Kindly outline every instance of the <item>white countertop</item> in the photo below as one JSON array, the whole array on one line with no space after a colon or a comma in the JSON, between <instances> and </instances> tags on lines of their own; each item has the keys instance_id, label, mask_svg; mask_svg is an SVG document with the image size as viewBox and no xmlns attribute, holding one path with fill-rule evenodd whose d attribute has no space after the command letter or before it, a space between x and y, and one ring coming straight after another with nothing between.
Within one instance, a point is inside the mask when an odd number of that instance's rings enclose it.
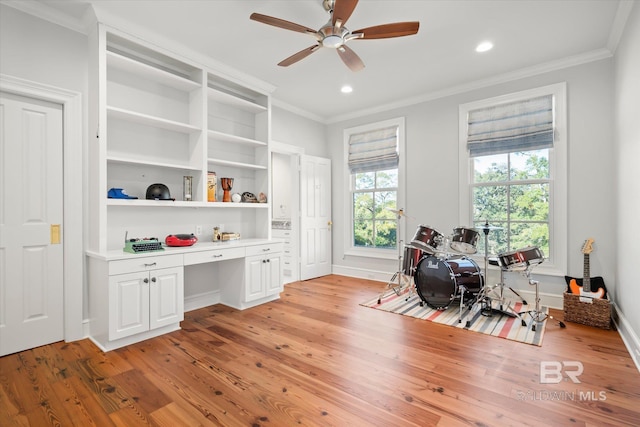
<instances>
[{"instance_id":1,"label":"white countertop","mask_svg":"<svg viewBox=\"0 0 640 427\"><path fill-rule=\"evenodd\" d=\"M133 259L137 257L160 256L175 254L181 254L229 248L234 248L276 243L283 243L284 239L271 239L249 238L243 239L219 242L200 241L191 246L181 247L168 247L163 245L164 251L155 251L136 253L125 252L121 249L108 251L104 253L100 253L92 251L85 251L88 256L108 261L126 259Z\"/></svg>"}]
</instances>

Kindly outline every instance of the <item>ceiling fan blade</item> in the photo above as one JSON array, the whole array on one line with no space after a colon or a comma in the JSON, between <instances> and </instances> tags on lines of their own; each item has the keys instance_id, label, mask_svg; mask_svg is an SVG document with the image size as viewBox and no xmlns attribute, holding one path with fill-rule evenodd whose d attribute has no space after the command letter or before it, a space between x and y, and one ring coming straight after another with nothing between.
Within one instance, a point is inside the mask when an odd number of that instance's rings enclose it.
<instances>
[{"instance_id":1,"label":"ceiling fan blade","mask_svg":"<svg viewBox=\"0 0 640 427\"><path fill-rule=\"evenodd\" d=\"M293 64L305 58L320 48L317 44L298 52L291 56L285 59L276 65L285 67Z\"/></svg>"},{"instance_id":2,"label":"ceiling fan blade","mask_svg":"<svg viewBox=\"0 0 640 427\"><path fill-rule=\"evenodd\" d=\"M344 26L347 21L353 12L359 0L335 0L333 11L332 20L332 25L340 27Z\"/></svg>"},{"instance_id":3,"label":"ceiling fan blade","mask_svg":"<svg viewBox=\"0 0 640 427\"><path fill-rule=\"evenodd\" d=\"M255 21L289 30L304 33L309 33L315 35L317 31L307 27L281 19L257 13L253 13L250 15L250 19Z\"/></svg>"},{"instance_id":4,"label":"ceiling fan blade","mask_svg":"<svg viewBox=\"0 0 640 427\"><path fill-rule=\"evenodd\" d=\"M340 57L343 61L352 71L356 72L362 70L365 66L363 62L359 56L351 49L347 45L343 45L336 49Z\"/></svg>"},{"instance_id":5,"label":"ceiling fan blade","mask_svg":"<svg viewBox=\"0 0 640 427\"><path fill-rule=\"evenodd\" d=\"M419 22L415 21L410 22L402 22L386 24L364 28L356 31L352 31L352 35L360 34L364 35L359 39L375 39L399 37L417 34L419 27Z\"/></svg>"}]
</instances>

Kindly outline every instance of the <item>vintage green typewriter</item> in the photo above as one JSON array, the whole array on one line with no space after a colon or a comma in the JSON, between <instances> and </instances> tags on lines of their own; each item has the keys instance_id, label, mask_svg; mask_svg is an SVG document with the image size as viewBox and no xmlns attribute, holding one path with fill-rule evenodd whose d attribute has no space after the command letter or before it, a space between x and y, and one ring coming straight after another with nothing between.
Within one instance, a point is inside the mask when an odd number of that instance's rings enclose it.
<instances>
[{"instance_id":1,"label":"vintage green typewriter","mask_svg":"<svg viewBox=\"0 0 640 427\"><path fill-rule=\"evenodd\" d=\"M127 238L128 232L125 236L125 247L122 249L126 252L133 253L140 253L158 251L163 251L162 243L156 238L130 239Z\"/></svg>"}]
</instances>

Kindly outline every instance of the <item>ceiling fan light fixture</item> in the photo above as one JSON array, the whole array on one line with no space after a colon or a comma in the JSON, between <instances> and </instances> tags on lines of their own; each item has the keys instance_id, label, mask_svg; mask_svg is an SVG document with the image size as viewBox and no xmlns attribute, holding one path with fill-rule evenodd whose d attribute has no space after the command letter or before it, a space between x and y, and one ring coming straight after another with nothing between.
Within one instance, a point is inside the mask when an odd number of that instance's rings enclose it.
<instances>
[{"instance_id":1,"label":"ceiling fan light fixture","mask_svg":"<svg viewBox=\"0 0 640 427\"><path fill-rule=\"evenodd\" d=\"M477 45L477 46L475 50L476 52L481 53L486 52L492 49L493 47L493 43L489 41L484 41Z\"/></svg>"},{"instance_id":2,"label":"ceiling fan light fixture","mask_svg":"<svg viewBox=\"0 0 640 427\"><path fill-rule=\"evenodd\" d=\"M325 47L333 48L337 48L343 45L343 39L341 36L337 35L329 35L322 40L322 45Z\"/></svg>"}]
</instances>

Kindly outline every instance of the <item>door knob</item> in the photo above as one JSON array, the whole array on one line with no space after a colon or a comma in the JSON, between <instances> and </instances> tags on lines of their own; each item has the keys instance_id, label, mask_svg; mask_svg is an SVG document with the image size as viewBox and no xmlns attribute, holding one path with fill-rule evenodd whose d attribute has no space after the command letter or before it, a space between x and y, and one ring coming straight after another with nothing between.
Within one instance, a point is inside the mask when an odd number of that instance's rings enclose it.
<instances>
[{"instance_id":1,"label":"door knob","mask_svg":"<svg viewBox=\"0 0 640 427\"><path fill-rule=\"evenodd\" d=\"M331 230L332 222L330 219L327 224L328 224L328 229Z\"/></svg>"}]
</instances>

